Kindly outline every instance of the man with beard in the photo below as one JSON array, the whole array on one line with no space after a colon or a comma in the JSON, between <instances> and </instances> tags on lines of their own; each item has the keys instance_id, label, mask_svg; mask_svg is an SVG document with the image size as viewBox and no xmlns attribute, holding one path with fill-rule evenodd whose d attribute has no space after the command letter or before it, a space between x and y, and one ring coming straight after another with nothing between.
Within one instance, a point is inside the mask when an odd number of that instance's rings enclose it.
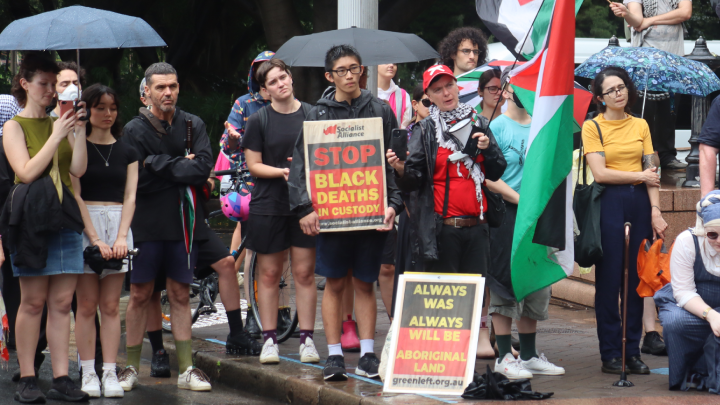
<instances>
[{"instance_id":1,"label":"man with beard","mask_svg":"<svg viewBox=\"0 0 720 405\"><path fill-rule=\"evenodd\" d=\"M460 27L450 32L438 45L438 51L441 56L441 63L447 66L453 71L453 75L457 77L474 69L479 65L484 64L488 53L487 46L487 40L484 33L480 29L472 27Z\"/></svg>"}]
</instances>

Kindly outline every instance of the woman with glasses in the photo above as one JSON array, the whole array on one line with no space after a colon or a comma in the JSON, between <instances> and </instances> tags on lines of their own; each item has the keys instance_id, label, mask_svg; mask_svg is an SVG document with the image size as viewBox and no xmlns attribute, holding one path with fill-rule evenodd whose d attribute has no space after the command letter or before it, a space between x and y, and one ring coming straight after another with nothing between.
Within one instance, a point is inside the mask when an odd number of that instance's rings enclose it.
<instances>
[{"instance_id":1,"label":"woman with glasses","mask_svg":"<svg viewBox=\"0 0 720 405\"><path fill-rule=\"evenodd\" d=\"M654 299L660 310L659 314L667 344L669 360L669 390L682 390L703 385L712 392L720 393L720 380L707 378L720 372L720 358L716 355L720 344L720 264L720 242L718 238L720 230L720 190L714 190L701 199L697 206L697 223L695 227L681 233L675 240L670 262L671 282L656 293Z\"/></svg>"},{"instance_id":2,"label":"woman with glasses","mask_svg":"<svg viewBox=\"0 0 720 405\"><path fill-rule=\"evenodd\" d=\"M634 288L639 282L637 270L637 254L642 239L663 238L667 225L662 216L659 206L659 192L660 180L654 160L654 153L648 125L645 120L630 115L630 108L637 99L636 89L625 70L618 67L609 67L602 70L594 79L593 94L599 113L597 117L584 123L582 133L585 154L596 181L606 187L601 198L601 240L603 256L595 265L596 275L595 309L603 373L620 374L623 360L632 374L649 374L651 370L641 361L639 348L642 329L643 301ZM627 347L626 358L622 360L622 332L618 301L623 274L624 222L631 222L628 268L629 286L627 308Z\"/></svg>"},{"instance_id":3,"label":"woman with glasses","mask_svg":"<svg viewBox=\"0 0 720 405\"><path fill-rule=\"evenodd\" d=\"M481 107L481 115L491 121L502 113L501 109L505 103L505 99L502 97L501 84L500 78L502 73L497 69L489 69L480 76L478 87L478 95L482 98Z\"/></svg>"}]
</instances>

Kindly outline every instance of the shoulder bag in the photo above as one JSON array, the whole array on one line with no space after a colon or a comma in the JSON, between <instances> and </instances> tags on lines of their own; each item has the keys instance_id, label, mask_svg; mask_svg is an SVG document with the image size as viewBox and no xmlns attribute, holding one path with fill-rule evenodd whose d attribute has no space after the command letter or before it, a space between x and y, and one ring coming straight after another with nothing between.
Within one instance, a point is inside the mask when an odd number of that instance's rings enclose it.
<instances>
[{"instance_id":1,"label":"shoulder bag","mask_svg":"<svg viewBox=\"0 0 720 405\"><path fill-rule=\"evenodd\" d=\"M580 267L590 267L599 261L603 255L601 240L600 220L601 212L601 196L605 187L597 182L588 185L586 176L587 164L581 137L580 155L583 163L583 181L580 185L580 176L578 175L573 201L573 208L577 224L580 232L575 241L574 246L574 258ZM602 134L599 125L595 120L591 120L595 125L597 129L601 144L603 144ZM580 169L580 157L578 160L578 172Z\"/></svg>"}]
</instances>

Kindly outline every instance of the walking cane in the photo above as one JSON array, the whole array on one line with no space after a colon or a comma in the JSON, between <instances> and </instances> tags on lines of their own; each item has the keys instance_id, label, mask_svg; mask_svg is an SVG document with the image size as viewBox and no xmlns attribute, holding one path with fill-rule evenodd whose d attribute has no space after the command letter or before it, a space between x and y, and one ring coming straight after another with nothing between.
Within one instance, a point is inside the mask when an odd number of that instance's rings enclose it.
<instances>
[{"instance_id":1,"label":"walking cane","mask_svg":"<svg viewBox=\"0 0 720 405\"><path fill-rule=\"evenodd\" d=\"M622 368L620 380L614 383L613 386L622 387L634 387L633 383L627 380L626 367L626 335L627 307L628 285L628 274L629 252L629 236L631 225L631 223L627 222L624 225L625 236L624 251L623 289L622 312Z\"/></svg>"}]
</instances>

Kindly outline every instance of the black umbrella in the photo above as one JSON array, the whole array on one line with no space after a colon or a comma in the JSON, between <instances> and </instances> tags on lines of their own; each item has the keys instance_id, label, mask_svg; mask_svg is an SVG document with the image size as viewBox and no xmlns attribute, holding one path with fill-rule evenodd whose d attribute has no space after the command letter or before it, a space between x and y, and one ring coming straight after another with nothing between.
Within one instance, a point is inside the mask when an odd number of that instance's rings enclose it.
<instances>
[{"instance_id":1,"label":"black umbrella","mask_svg":"<svg viewBox=\"0 0 720 405\"><path fill-rule=\"evenodd\" d=\"M399 63L416 62L429 59L436 59L441 56L428 44L417 35L353 27L351 28L329 31L308 35L294 37L281 46L274 57L282 60L290 66L315 67L324 67L325 54L332 46L345 44L354 46L361 55L363 64L369 66L392 63Z\"/></svg>"}]
</instances>

